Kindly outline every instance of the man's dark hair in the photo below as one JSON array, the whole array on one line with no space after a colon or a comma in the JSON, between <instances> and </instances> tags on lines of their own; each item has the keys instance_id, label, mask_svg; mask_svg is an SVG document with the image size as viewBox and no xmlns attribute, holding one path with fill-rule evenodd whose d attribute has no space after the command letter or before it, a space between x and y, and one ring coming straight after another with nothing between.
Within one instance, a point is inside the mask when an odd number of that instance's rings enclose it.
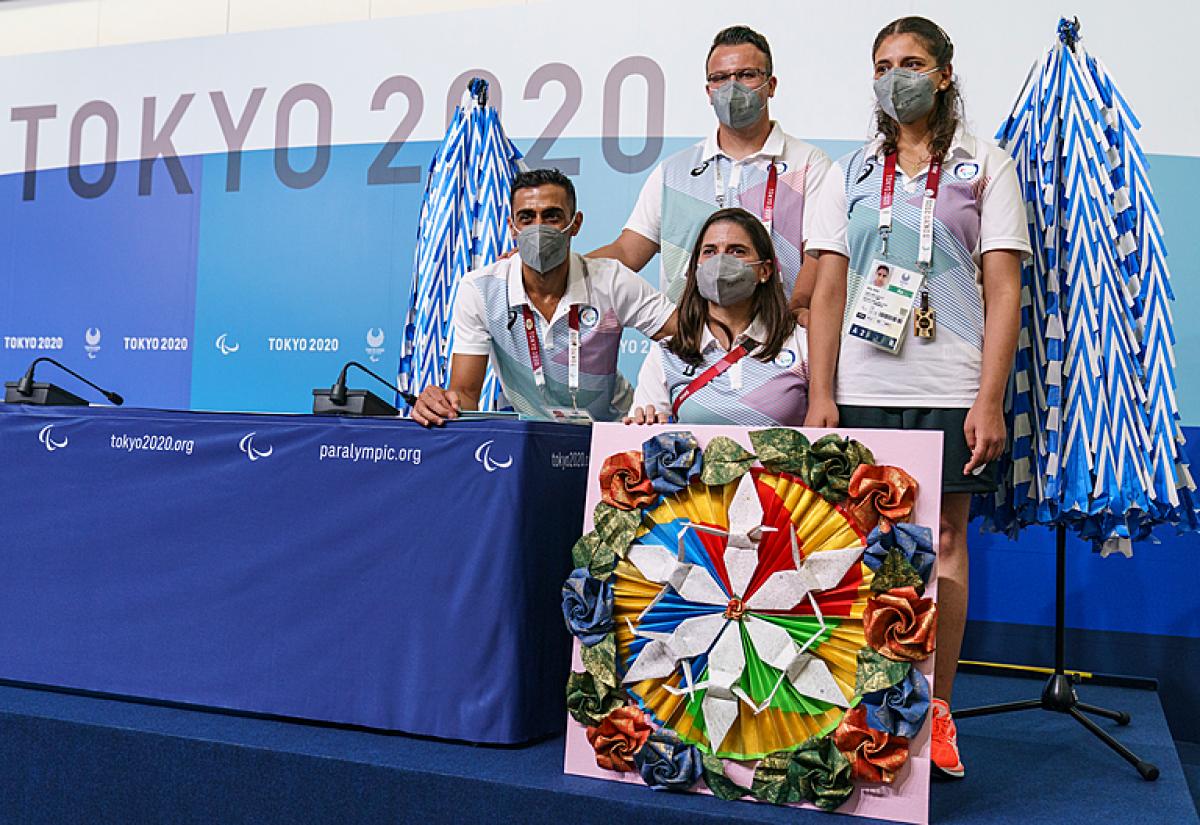
<instances>
[{"instance_id":1,"label":"man's dark hair","mask_svg":"<svg viewBox=\"0 0 1200 825\"><path fill-rule=\"evenodd\" d=\"M705 69L707 73L707 64L714 50L720 46L734 46L746 44L750 44L763 53L766 58L766 69L768 76L773 75L773 61L769 44L765 37L747 26L730 26L717 33L706 57Z\"/></svg>"},{"instance_id":2,"label":"man's dark hair","mask_svg":"<svg viewBox=\"0 0 1200 825\"><path fill-rule=\"evenodd\" d=\"M570 213L574 214L577 208L576 193L573 183L564 173L554 168L545 168L543 169L533 169L521 172L513 180L510 197L510 210L515 202L515 195L520 189L533 188L548 185L555 185L560 187L566 192Z\"/></svg>"}]
</instances>

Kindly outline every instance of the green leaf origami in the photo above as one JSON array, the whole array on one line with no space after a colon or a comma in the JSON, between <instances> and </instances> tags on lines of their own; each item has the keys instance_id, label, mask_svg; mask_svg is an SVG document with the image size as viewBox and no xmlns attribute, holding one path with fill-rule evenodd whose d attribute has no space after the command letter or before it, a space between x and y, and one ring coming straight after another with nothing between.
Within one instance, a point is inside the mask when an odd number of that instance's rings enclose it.
<instances>
[{"instance_id":1,"label":"green leaf origami","mask_svg":"<svg viewBox=\"0 0 1200 825\"><path fill-rule=\"evenodd\" d=\"M805 464L810 447L808 439L797 431L785 428L772 428L749 433L750 440L760 462L768 469L774 472L800 473Z\"/></svg>"},{"instance_id":2,"label":"green leaf origami","mask_svg":"<svg viewBox=\"0 0 1200 825\"><path fill-rule=\"evenodd\" d=\"M724 485L737 480L747 472L755 460L755 456L744 449L740 444L725 436L717 436L710 441L703 454L703 467L700 478L704 484L712 486Z\"/></svg>"},{"instance_id":3,"label":"green leaf origami","mask_svg":"<svg viewBox=\"0 0 1200 825\"><path fill-rule=\"evenodd\" d=\"M616 671L615 656L615 634L609 633L603 640L592 646L581 645L581 658L586 669L593 677L597 683L614 690L618 688L619 683Z\"/></svg>"},{"instance_id":4,"label":"green leaf origami","mask_svg":"<svg viewBox=\"0 0 1200 825\"><path fill-rule=\"evenodd\" d=\"M868 646L858 650L855 693L861 695L888 688L903 680L911 667L910 662L900 662L891 660Z\"/></svg>"}]
</instances>

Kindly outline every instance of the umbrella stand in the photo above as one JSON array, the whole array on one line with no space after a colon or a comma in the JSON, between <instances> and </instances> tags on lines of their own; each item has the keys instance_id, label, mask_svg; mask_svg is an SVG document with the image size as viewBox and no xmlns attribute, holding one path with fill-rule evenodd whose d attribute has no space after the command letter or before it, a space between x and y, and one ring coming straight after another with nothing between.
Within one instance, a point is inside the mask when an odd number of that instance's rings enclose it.
<instances>
[{"instance_id":1,"label":"umbrella stand","mask_svg":"<svg viewBox=\"0 0 1200 825\"><path fill-rule=\"evenodd\" d=\"M1110 719L1122 726L1129 724L1131 718L1127 712L1107 709L1081 702L1074 687L1077 678L1065 672L1065 590L1066 574L1066 527L1061 523L1055 526L1056 554L1055 670L1044 686L1040 698L990 705L955 711L953 716L958 719L1036 709L1066 713L1132 765L1146 781L1155 781L1159 775L1158 767L1143 760L1110 735L1085 714L1090 714Z\"/></svg>"}]
</instances>

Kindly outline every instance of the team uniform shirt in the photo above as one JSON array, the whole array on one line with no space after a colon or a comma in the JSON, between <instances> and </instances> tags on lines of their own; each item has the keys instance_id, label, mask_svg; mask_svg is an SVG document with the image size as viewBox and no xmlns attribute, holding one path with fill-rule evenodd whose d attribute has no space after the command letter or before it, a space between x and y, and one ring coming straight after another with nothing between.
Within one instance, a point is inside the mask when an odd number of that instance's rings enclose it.
<instances>
[{"instance_id":1,"label":"team uniform shirt","mask_svg":"<svg viewBox=\"0 0 1200 825\"><path fill-rule=\"evenodd\" d=\"M517 254L465 275L455 300L453 354L489 355L507 400L519 414L551 419L550 408L572 408L569 386L570 306L579 307L579 383L575 404L598 421L616 421L628 411L633 391L617 369L620 342L623 329L630 326L651 337L669 320L674 307L643 279L613 259L586 259L572 252L566 289L551 319L546 319L529 300L523 284L521 259ZM545 385L537 386L525 329L524 306L531 311L540 346Z\"/></svg>"},{"instance_id":2,"label":"team uniform shirt","mask_svg":"<svg viewBox=\"0 0 1200 825\"><path fill-rule=\"evenodd\" d=\"M886 256L881 253L879 219L884 160L879 139L833 163L830 180L815 208L810 250L829 250L849 257L846 304L837 374L836 403L855 406L971 408L980 387L984 326L981 259L984 252L1007 249L1029 254L1026 213L1012 159L997 147L960 131L943 162L934 213L932 261L924 283L937 321L933 339L915 337L910 317L898 355L845 334L872 263L877 260L911 270L918 270L920 219L928 167L910 179L897 164L890 237Z\"/></svg>"},{"instance_id":3,"label":"team uniform shirt","mask_svg":"<svg viewBox=\"0 0 1200 825\"><path fill-rule=\"evenodd\" d=\"M828 156L815 146L784 133L779 124L773 122L771 131L761 150L736 162L719 149L717 133L661 162L647 179L625 228L659 244L661 256L660 289L675 303L682 294L687 265L699 229L711 213L723 207L741 207L762 218L770 168L775 163L777 179L771 234L787 297L791 295L802 263L802 248L810 233L806 207L826 178L831 165Z\"/></svg>"},{"instance_id":4,"label":"team uniform shirt","mask_svg":"<svg viewBox=\"0 0 1200 825\"><path fill-rule=\"evenodd\" d=\"M802 426L808 407L808 354L805 330L797 326L774 360L764 363L748 353L682 402L676 419L686 423L746 426ZM670 413L675 400L700 374L720 361L728 353L705 326L701 343L702 363L696 368L677 357L662 340L651 348L642 366L634 396L634 407L654 406L657 411ZM765 336L765 327L757 318L734 342L735 346L748 339L761 343Z\"/></svg>"}]
</instances>

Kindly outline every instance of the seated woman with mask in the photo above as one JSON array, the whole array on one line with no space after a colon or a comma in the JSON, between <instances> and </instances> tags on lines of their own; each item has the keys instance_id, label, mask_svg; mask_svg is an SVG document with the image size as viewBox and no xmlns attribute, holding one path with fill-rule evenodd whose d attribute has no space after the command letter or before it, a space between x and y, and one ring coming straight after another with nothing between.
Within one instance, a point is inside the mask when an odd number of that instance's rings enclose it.
<instances>
[{"instance_id":1,"label":"seated woman with mask","mask_svg":"<svg viewBox=\"0 0 1200 825\"><path fill-rule=\"evenodd\" d=\"M692 252L679 305L677 332L651 348L640 372L630 416L624 423L666 423L671 420L689 423L752 426L802 426L808 407L808 364L805 333L789 312L770 237L760 219L740 208L726 208L713 213L702 226Z\"/></svg>"}]
</instances>

